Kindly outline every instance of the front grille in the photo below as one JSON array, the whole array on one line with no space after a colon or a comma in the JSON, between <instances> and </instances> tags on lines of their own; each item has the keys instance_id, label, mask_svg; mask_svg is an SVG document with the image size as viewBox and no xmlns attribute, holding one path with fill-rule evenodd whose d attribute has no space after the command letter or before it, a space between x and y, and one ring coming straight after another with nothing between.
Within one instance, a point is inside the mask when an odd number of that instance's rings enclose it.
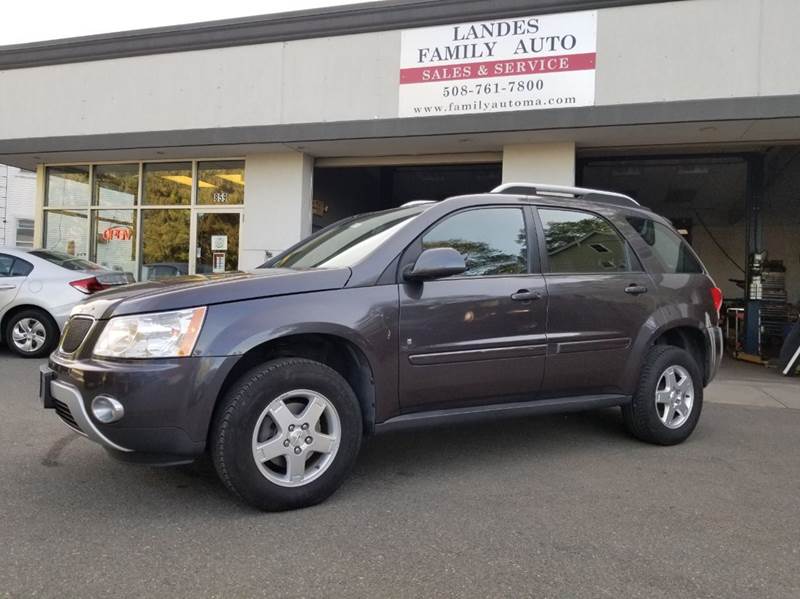
<instances>
[{"instance_id":1,"label":"front grille","mask_svg":"<svg viewBox=\"0 0 800 599\"><path fill-rule=\"evenodd\" d=\"M92 326L93 322L92 318L80 317L74 317L69 320L61 340L61 350L65 353L74 353L80 347Z\"/></svg>"},{"instance_id":2,"label":"front grille","mask_svg":"<svg viewBox=\"0 0 800 599\"><path fill-rule=\"evenodd\" d=\"M58 415L67 425L76 430L80 432L80 428L77 423L74 419L68 406L68 405L54 398L55 410Z\"/></svg>"}]
</instances>

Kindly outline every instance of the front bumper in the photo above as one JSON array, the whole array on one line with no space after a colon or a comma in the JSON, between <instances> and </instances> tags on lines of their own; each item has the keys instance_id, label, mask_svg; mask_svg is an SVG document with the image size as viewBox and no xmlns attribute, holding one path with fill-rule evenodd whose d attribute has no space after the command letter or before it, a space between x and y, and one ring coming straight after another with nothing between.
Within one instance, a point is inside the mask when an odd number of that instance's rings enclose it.
<instances>
[{"instance_id":1,"label":"front bumper","mask_svg":"<svg viewBox=\"0 0 800 599\"><path fill-rule=\"evenodd\" d=\"M69 428L106 448L116 457L130 461L157 463L171 463L190 460L204 452L208 429L218 395L236 358L197 357L173 359L116 361L73 360L55 352L47 366L40 368L40 396L43 407L53 409ZM115 422L106 425L95 418L91 410L91 402L98 394L112 397L124 405L124 416Z\"/></svg>"}]
</instances>

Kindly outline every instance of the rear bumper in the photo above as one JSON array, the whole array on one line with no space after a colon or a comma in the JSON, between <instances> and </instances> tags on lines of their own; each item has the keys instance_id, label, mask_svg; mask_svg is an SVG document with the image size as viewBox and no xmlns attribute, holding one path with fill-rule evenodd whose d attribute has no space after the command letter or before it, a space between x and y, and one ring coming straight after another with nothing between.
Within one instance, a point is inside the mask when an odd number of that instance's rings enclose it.
<instances>
[{"instance_id":1,"label":"rear bumper","mask_svg":"<svg viewBox=\"0 0 800 599\"><path fill-rule=\"evenodd\" d=\"M723 337L721 328L717 326L706 327L706 350L707 362L705 372L705 379L704 384L707 385L714 379L719 369L721 363L723 352Z\"/></svg>"},{"instance_id":2,"label":"rear bumper","mask_svg":"<svg viewBox=\"0 0 800 599\"><path fill-rule=\"evenodd\" d=\"M51 357L48 367L42 367L40 394L44 408L52 408L69 428L106 448L114 456L127 461L163 464L189 461L204 452L208 428L219 391L236 358L217 358L213 357L126 361L69 360L55 353ZM91 410L92 400L99 395L115 398L124 408L124 415L116 422L105 424L96 419Z\"/></svg>"}]
</instances>

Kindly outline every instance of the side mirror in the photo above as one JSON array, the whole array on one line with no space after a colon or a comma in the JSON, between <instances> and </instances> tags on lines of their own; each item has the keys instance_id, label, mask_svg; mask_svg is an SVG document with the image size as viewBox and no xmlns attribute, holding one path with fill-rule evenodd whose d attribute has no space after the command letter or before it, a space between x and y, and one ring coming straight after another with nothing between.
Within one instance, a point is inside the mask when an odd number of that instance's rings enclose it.
<instances>
[{"instance_id":1,"label":"side mirror","mask_svg":"<svg viewBox=\"0 0 800 599\"><path fill-rule=\"evenodd\" d=\"M432 248L423 251L419 256L415 264L404 273L404 279L411 281L421 281L445 277L462 273L467 270L466 264L463 256L456 250L452 248Z\"/></svg>"}]
</instances>

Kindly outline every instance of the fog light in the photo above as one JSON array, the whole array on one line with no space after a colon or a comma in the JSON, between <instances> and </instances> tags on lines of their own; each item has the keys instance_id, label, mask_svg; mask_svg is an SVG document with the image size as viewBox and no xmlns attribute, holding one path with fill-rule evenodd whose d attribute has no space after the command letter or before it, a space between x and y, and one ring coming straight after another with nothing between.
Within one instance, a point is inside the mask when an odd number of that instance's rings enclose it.
<instances>
[{"instance_id":1,"label":"fog light","mask_svg":"<svg viewBox=\"0 0 800 599\"><path fill-rule=\"evenodd\" d=\"M115 399L101 395L94 398L91 404L92 411L95 418L99 421L106 424L115 422L121 419L124 414L124 409L121 403Z\"/></svg>"}]
</instances>

